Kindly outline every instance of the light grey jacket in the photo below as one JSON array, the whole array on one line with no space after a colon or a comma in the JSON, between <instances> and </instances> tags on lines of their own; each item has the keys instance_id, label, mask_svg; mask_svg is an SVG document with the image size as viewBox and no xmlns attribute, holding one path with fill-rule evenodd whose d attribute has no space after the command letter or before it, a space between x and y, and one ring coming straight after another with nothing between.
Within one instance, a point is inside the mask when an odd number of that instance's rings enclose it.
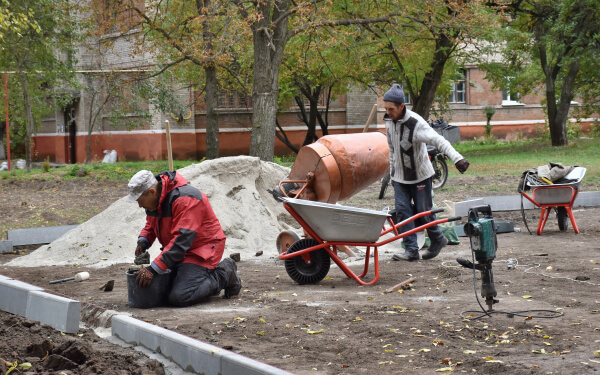
<instances>
[{"instance_id":1,"label":"light grey jacket","mask_svg":"<svg viewBox=\"0 0 600 375\"><path fill-rule=\"evenodd\" d=\"M418 114L406 109L403 117L396 122L392 121L387 115L384 116L389 152L391 180L406 184L415 184L433 176L435 172L428 156L426 144L436 147L455 163L463 158L444 137L439 134Z\"/></svg>"}]
</instances>

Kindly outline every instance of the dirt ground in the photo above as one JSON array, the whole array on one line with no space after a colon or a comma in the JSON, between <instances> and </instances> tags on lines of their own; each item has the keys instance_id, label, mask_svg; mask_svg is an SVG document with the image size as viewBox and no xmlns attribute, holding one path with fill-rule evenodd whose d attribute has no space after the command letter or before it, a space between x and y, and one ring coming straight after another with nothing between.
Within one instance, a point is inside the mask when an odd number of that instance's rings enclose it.
<instances>
[{"instance_id":1,"label":"dirt ground","mask_svg":"<svg viewBox=\"0 0 600 375\"><path fill-rule=\"evenodd\" d=\"M96 318L102 310L115 310L298 374L429 374L452 373L501 374L585 374L600 370L600 221L600 208L576 208L575 215L581 234L575 234L570 225L566 232L560 232L553 214L541 236L529 235L518 211L493 213L496 220L513 220L522 231L498 234L498 250L494 266L494 279L499 301L494 307L495 314L474 319L482 314L477 299L481 288L479 274L458 265L455 258L471 256L468 238L461 237L459 245L449 246L434 260L407 263L392 261L394 248L379 252L380 279L374 286L360 286L333 264L326 279L316 285L297 285L287 274L283 262L276 259L275 245L265 250L263 256L240 260L238 267L244 286L238 298L229 300L216 297L190 308L133 309L129 307L125 273L129 263L101 269L58 266L39 268L15 268L1 265L19 254L0 254L0 273L44 288L48 291L83 301L84 321L91 327L99 324ZM30 321L0 312L0 358L10 363L32 362L31 373L137 373L161 374L162 370L155 361L97 338L91 330L83 329L76 335L65 335ZM112 182L76 180L59 182L0 180L1 219L3 228L18 228L35 216L45 218L49 226L79 223L74 211L94 215L125 194L125 187ZM445 187L435 193L435 201L461 201L473 197L516 194L515 176L499 176L483 179L472 176L452 176ZM375 184L342 204L358 207L378 209L393 203L391 190L385 200L378 200L379 185ZM49 285L48 281L73 275L82 271L90 271L90 280L81 283L71 282ZM400 292L383 293L387 289L414 276L416 280ZM99 289L107 280L116 280L113 292L104 292ZM538 211L528 212L529 227L536 227ZM353 271L360 274L363 267L359 261L351 261ZM518 261L514 270L507 267L509 257ZM55 362L74 366L63 369L52 367ZM373 259L368 276L373 276Z\"/></svg>"}]
</instances>

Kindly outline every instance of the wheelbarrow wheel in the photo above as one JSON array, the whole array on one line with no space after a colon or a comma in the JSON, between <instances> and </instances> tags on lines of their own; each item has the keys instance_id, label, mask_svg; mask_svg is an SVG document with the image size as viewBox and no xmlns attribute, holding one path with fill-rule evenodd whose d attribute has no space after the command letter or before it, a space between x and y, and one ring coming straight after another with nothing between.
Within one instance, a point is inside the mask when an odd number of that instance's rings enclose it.
<instances>
[{"instance_id":1,"label":"wheelbarrow wheel","mask_svg":"<svg viewBox=\"0 0 600 375\"><path fill-rule=\"evenodd\" d=\"M558 226L560 231L565 231L568 229L569 217L567 211L565 207L558 207L556 208L557 212Z\"/></svg>"},{"instance_id":2,"label":"wheelbarrow wheel","mask_svg":"<svg viewBox=\"0 0 600 375\"><path fill-rule=\"evenodd\" d=\"M311 263L307 263L302 256L293 257L285 260L285 265L286 271L292 280L302 285L307 284L316 284L325 278L330 268L330 257L325 249L319 249L308 253ZM293 243L287 250L287 255L320 244L316 240L309 238L301 239Z\"/></svg>"}]
</instances>

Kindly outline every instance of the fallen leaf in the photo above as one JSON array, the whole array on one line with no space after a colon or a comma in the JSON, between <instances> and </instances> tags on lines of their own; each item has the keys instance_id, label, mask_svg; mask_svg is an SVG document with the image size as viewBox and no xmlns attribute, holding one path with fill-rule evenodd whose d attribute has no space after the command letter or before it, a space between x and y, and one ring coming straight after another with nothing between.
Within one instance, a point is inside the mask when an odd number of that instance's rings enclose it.
<instances>
[{"instance_id":1,"label":"fallen leaf","mask_svg":"<svg viewBox=\"0 0 600 375\"><path fill-rule=\"evenodd\" d=\"M464 350L463 353L466 354L476 354L476 351L474 350Z\"/></svg>"},{"instance_id":2,"label":"fallen leaf","mask_svg":"<svg viewBox=\"0 0 600 375\"><path fill-rule=\"evenodd\" d=\"M595 356L600 356L600 350L596 350L594 353Z\"/></svg>"},{"instance_id":3,"label":"fallen leaf","mask_svg":"<svg viewBox=\"0 0 600 375\"><path fill-rule=\"evenodd\" d=\"M263 318L260 318L259 321L263 323L267 323L266 322Z\"/></svg>"},{"instance_id":4,"label":"fallen leaf","mask_svg":"<svg viewBox=\"0 0 600 375\"><path fill-rule=\"evenodd\" d=\"M325 329L316 330L312 330L306 329L307 333L312 334L319 334L325 331L323 330Z\"/></svg>"},{"instance_id":5,"label":"fallen leaf","mask_svg":"<svg viewBox=\"0 0 600 375\"><path fill-rule=\"evenodd\" d=\"M430 349L422 348L424 349L420 349L419 352L429 352L432 350Z\"/></svg>"},{"instance_id":6,"label":"fallen leaf","mask_svg":"<svg viewBox=\"0 0 600 375\"><path fill-rule=\"evenodd\" d=\"M362 321L362 318L358 317L353 320L354 322L358 322Z\"/></svg>"},{"instance_id":7,"label":"fallen leaf","mask_svg":"<svg viewBox=\"0 0 600 375\"><path fill-rule=\"evenodd\" d=\"M264 331L260 331L256 333L258 334L257 335L261 336L264 335Z\"/></svg>"},{"instance_id":8,"label":"fallen leaf","mask_svg":"<svg viewBox=\"0 0 600 375\"><path fill-rule=\"evenodd\" d=\"M529 295L522 296L523 299L529 299L533 298L533 297Z\"/></svg>"},{"instance_id":9,"label":"fallen leaf","mask_svg":"<svg viewBox=\"0 0 600 375\"><path fill-rule=\"evenodd\" d=\"M546 349L541 349L539 350L532 350L532 353L537 354L547 354L545 350Z\"/></svg>"},{"instance_id":10,"label":"fallen leaf","mask_svg":"<svg viewBox=\"0 0 600 375\"><path fill-rule=\"evenodd\" d=\"M532 316L526 316L528 317L524 318L524 321L531 320L532 320Z\"/></svg>"},{"instance_id":11,"label":"fallen leaf","mask_svg":"<svg viewBox=\"0 0 600 375\"><path fill-rule=\"evenodd\" d=\"M453 368L451 367L447 367L438 369L434 370L437 372L452 372L453 370Z\"/></svg>"}]
</instances>

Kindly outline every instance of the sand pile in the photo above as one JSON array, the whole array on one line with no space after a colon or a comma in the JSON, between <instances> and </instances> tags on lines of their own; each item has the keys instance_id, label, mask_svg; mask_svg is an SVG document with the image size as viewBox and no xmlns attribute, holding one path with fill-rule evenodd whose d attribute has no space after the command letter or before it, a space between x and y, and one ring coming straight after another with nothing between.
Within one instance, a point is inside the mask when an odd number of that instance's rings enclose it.
<instances>
[{"instance_id":1,"label":"sand pile","mask_svg":"<svg viewBox=\"0 0 600 375\"><path fill-rule=\"evenodd\" d=\"M292 229L301 234L300 227L283 207L281 203L276 201L267 190L274 187L289 174L289 169L273 163L263 162L256 158L243 156L206 161L189 166L178 171L183 176L194 186L206 193L227 237L224 257L239 251L243 260L256 259L269 260L277 255L275 240L282 230ZM6 266L83 265L101 268L112 264L123 263L132 263L138 234L145 224L145 212L134 203L128 202L124 197L111 205L107 209L48 245L43 246L30 254L10 261ZM150 250L151 258L156 257L161 249L157 240ZM257 251L263 251L262 257L256 257Z\"/></svg>"}]
</instances>

